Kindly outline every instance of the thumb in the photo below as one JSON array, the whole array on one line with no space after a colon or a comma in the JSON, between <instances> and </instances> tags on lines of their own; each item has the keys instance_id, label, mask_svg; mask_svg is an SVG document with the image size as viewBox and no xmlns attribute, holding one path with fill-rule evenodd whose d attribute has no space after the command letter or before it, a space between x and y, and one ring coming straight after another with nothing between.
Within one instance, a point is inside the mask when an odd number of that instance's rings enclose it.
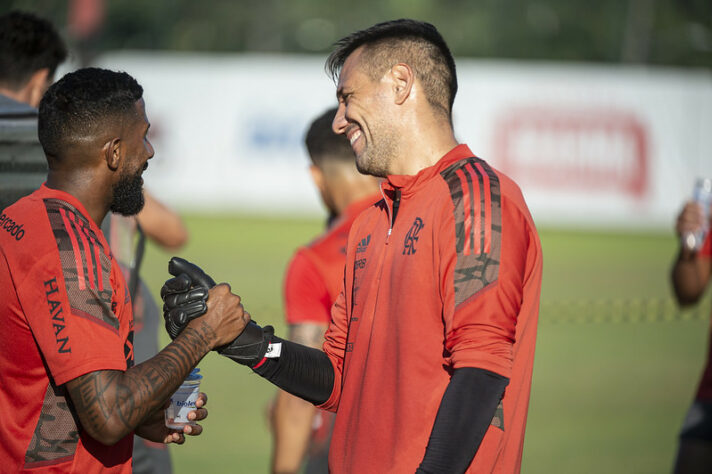
<instances>
[{"instance_id":1,"label":"thumb","mask_svg":"<svg viewBox=\"0 0 712 474\"><path fill-rule=\"evenodd\" d=\"M171 275L177 276L183 273L189 276L194 286L201 286L211 288L216 285L215 281L198 266L184 259L173 256L169 262L168 270Z\"/></svg>"}]
</instances>

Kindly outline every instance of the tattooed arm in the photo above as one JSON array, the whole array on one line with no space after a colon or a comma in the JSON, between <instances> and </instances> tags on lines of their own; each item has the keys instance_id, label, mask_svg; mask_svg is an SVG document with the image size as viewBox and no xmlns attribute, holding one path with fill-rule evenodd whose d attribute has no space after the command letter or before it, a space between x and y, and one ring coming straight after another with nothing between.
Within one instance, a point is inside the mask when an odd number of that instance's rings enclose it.
<instances>
[{"instance_id":1,"label":"tattooed arm","mask_svg":"<svg viewBox=\"0 0 712 474\"><path fill-rule=\"evenodd\" d=\"M191 321L183 332L156 356L124 372L112 370L95 371L73 379L66 384L83 429L92 437L106 445L113 445L138 427L155 412L163 407L164 402L173 394L193 367L210 351L234 340L242 331L250 318L241 305L239 297L231 293L229 285L223 284L212 288L207 303L208 309L204 316Z\"/></svg>"},{"instance_id":2,"label":"tattooed arm","mask_svg":"<svg viewBox=\"0 0 712 474\"><path fill-rule=\"evenodd\" d=\"M311 433L312 424L316 409L311 403L280 390L277 395L272 413L272 424L274 440L274 448L272 460L272 472L278 473L297 472L307 449ZM325 324L313 323L290 324L289 339L293 342L316 348L321 348L324 338L324 334L328 326Z\"/></svg>"}]
</instances>

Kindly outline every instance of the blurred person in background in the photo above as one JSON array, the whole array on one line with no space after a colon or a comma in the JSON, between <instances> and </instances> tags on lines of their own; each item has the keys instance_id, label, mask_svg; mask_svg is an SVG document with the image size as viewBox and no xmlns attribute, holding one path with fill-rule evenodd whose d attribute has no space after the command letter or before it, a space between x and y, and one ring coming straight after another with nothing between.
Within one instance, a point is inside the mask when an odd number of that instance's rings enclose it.
<instances>
[{"instance_id":1,"label":"blurred person in background","mask_svg":"<svg viewBox=\"0 0 712 474\"><path fill-rule=\"evenodd\" d=\"M672 285L679 305L683 307L693 305L699 301L709 283L712 272L712 234L709 230L712 223L706 215L712 216L712 208L706 214L699 203L691 201L685 204L676 221L676 231L679 237L680 249L672 269ZM679 446L674 470L675 474L709 473L712 469L712 346L708 346L708 357L695 398L685 418L679 437ZM683 236L701 231L706 226L708 232L700 249L689 248L685 243Z\"/></svg>"},{"instance_id":2,"label":"blurred person in background","mask_svg":"<svg viewBox=\"0 0 712 474\"><path fill-rule=\"evenodd\" d=\"M442 36L433 25L411 19L380 23L339 40L326 63L337 82L338 108L332 128L349 139L361 173L384 178L382 200L362 212L353 223L348 239L344 284L331 312L332 319L321 350L278 338L270 326L262 328L252 321L235 341L218 351L289 392L336 414L329 456L330 473L410 472L429 473L517 473L520 469L531 385L542 274L542 255L538 234L518 185L457 142L452 125L452 108L457 88L454 60ZM200 281L210 281L197 272L179 294L164 299L169 326L190 316L191 292L205 293ZM176 279L170 279L163 288L177 289Z\"/></svg>"},{"instance_id":3,"label":"blurred person in background","mask_svg":"<svg viewBox=\"0 0 712 474\"><path fill-rule=\"evenodd\" d=\"M348 233L355 218L365 209L381 199L378 179L357 172L353 152L345 136L335 134L331 125L337 109L332 107L312 122L304 140L311 162L310 173L330 216L328 229L308 245L299 249L289 263L284 282L284 304L286 320L289 326L289 340L318 349L323 345L325 332L331 320L331 308L342 288ZM333 421L333 413L316 409L314 405L281 390L273 406L272 423L274 442L271 470L276 473L299 473L306 454L304 473L309 474L328 474L328 451Z\"/></svg>"},{"instance_id":4,"label":"blurred person in background","mask_svg":"<svg viewBox=\"0 0 712 474\"><path fill-rule=\"evenodd\" d=\"M176 251L183 247L188 239L188 232L179 214L158 200L144 188L144 208L135 216L125 216L115 213L108 213L101 227L113 254L121 267L131 295L134 323L134 363L139 364L149 359L158 353L158 327L161 320L160 311L147 285L140 275L140 271L147 238L168 251ZM155 442L134 435L133 474L170 474L172 470L170 454L165 444Z\"/></svg>"},{"instance_id":5,"label":"blurred person in background","mask_svg":"<svg viewBox=\"0 0 712 474\"><path fill-rule=\"evenodd\" d=\"M0 420L0 458L6 472L130 472L134 434L160 443L183 443L186 435L200 435L202 426L186 426L180 431L165 427L164 405L194 367L211 349L227 344L242 332L249 317L226 285L215 286L203 317L193 320L183 333L153 358L134 366L133 347L134 324L130 294L122 273L98 225L109 211L135 216L144 205L142 175L154 153L147 136L149 126L141 87L130 75L96 68L73 71L51 86L41 99L38 117L38 136L46 155L49 171L44 185L3 210L0 216L0 320L0 406L6 408ZM201 394L188 418L198 420L207 417L205 394Z\"/></svg>"},{"instance_id":6,"label":"blurred person in background","mask_svg":"<svg viewBox=\"0 0 712 474\"><path fill-rule=\"evenodd\" d=\"M65 43L50 22L31 13L16 11L0 16L0 106L5 107L10 104L21 110L32 109L32 113L36 116L37 108L44 93L53 81L57 67L66 59L67 53ZM29 107L22 107L23 103Z\"/></svg>"},{"instance_id":7,"label":"blurred person in background","mask_svg":"<svg viewBox=\"0 0 712 474\"><path fill-rule=\"evenodd\" d=\"M0 165L3 170L0 180L0 209L12 204L20 197L31 192L41 184L46 174L46 161L37 138L37 107L42 96L52 82L57 68L66 58L67 52L65 43L51 23L28 12L12 11L0 17Z\"/></svg>"}]
</instances>

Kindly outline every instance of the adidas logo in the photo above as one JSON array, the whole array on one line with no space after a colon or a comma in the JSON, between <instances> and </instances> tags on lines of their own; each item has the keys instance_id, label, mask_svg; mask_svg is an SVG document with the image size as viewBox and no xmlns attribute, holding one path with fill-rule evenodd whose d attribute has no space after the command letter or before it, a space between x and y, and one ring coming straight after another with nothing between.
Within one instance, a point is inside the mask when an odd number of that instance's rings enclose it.
<instances>
[{"instance_id":1,"label":"adidas logo","mask_svg":"<svg viewBox=\"0 0 712 474\"><path fill-rule=\"evenodd\" d=\"M369 234L368 236L364 238L359 242L357 246L356 253L362 253L366 251L368 246L370 242L371 235Z\"/></svg>"}]
</instances>

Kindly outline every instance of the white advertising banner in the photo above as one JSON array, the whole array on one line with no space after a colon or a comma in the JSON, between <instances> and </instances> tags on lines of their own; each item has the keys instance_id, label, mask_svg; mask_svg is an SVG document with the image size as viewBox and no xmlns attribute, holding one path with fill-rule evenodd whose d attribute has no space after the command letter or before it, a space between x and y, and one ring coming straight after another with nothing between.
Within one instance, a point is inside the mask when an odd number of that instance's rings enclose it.
<instances>
[{"instance_id":1,"label":"white advertising banner","mask_svg":"<svg viewBox=\"0 0 712 474\"><path fill-rule=\"evenodd\" d=\"M459 88L453 115L457 137L478 155L519 182L537 223L557 226L670 227L698 176L712 176L712 76L711 72L559 64L457 60ZM316 212L321 208L308 174L308 160L302 139L309 122L328 107L336 105L334 84L324 71L324 56L220 55L131 52L110 54L99 59L100 66L129 72L144 86L152 140L156 153L145 175L147 186L157 195L180 208L212 212L239 210L284 215Z\"/></svg>"}]
</instances>

